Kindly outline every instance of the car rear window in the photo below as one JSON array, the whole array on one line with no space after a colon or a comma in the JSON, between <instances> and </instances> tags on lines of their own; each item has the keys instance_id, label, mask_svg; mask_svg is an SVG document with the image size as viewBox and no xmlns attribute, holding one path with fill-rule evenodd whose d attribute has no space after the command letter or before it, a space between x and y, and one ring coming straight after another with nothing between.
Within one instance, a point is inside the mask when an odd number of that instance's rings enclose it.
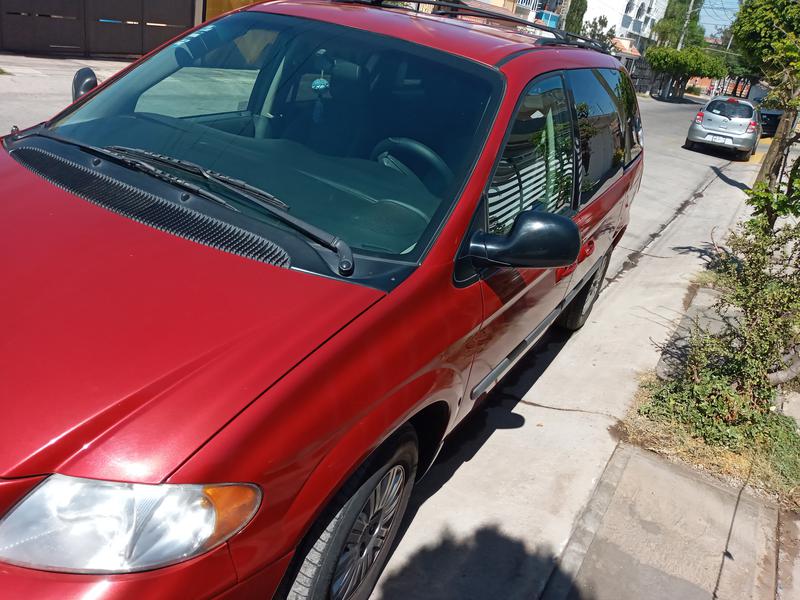
<instances>
[{"instance_id":1,"label":"car rear window","mask_svg":"<svg viewBox=\"0 0 800 600\"><path fill-rule=\"evenodd\" d=\"M739 102L734 102L719 100L714 100L708 104L706 111L716 115L724 116L730 119L739 118L750 119L753 115L753 108L746 104Z\"/></svg>"}]
</instances>

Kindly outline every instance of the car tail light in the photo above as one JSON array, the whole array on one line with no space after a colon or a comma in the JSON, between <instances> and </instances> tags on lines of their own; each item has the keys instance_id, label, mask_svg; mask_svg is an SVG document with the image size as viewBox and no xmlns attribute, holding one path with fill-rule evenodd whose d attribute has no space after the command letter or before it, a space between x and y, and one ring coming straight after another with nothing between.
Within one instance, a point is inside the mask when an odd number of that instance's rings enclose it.
<instances>
[{"instance_id":1,"label":"car tail light","mask_svg":"<svg viewBox=\"0 0 800 600\"><path fill-rule=\"evenodd\" d=\"M696 124L700 124L703 122L704 114L701 110L700 112L698 112L695 118L695 122Z\"/></svg>"},{"instance_id":2,"label":"car tail light","mask_svg":"<svg viewBox=\"0 0 800 600\"><path fill-rule=\"evenodd\" d=\"M747 133L752 133L756 131L757 126L757 122L755 121L751 121L748 126L747 129Z\"/></svg>"}]
</instances>

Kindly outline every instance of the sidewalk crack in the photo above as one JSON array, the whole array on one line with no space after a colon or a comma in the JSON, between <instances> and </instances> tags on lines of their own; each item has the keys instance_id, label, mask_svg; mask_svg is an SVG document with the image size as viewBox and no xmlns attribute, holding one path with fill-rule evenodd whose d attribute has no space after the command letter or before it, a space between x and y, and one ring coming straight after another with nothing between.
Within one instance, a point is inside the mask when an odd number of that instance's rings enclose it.
<instances>
[{"instance_id":1,"label":"sidewalk crack","mask_svg":"<svg viewBox=\"0 0 800 600\"><path fill-rule=\"evenodd\" d=\"M562 412L570 412L587 414L606 417L614 420L618 420L618 417L601 411L594 411L583 409L559 407L552 406L521 399L519 403L535 407Z\"/></svg>"}]
</instances>

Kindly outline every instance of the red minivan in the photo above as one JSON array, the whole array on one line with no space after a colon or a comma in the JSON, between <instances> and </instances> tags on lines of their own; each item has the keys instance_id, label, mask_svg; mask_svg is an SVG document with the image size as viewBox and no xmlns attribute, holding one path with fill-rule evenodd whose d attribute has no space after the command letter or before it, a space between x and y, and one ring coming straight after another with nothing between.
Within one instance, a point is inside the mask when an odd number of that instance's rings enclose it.
<instances>
[{"instance_id":1,"label":"red minivan","mask_svg":"<svg viewBox=\"0 0 800 600\"><path fill-rule=\"evenodd\" d=\"M429 0L420 9L356 0L278 0L233 12L174 40L102 85L85 69L75 75L74 104L48 122L5 136L0 154L0 244L3 332L0 342L0 597L7 598L274 598L347 600L368 598L391 549L415 482L431 466L444 439L553 322L572 330L583 326L600 290L611 252L624 232L642 173L641 125L634 88L618 61L590 41L480 9Z\"/></svg>"}]
</instances>

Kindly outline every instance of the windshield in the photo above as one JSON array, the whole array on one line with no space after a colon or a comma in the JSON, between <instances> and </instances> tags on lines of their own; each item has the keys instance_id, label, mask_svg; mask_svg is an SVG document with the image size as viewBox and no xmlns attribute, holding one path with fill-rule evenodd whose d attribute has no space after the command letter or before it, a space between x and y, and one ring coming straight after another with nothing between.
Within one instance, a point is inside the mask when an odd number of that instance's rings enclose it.
<instances>
[{"instance_id":1,"label":"windshield","mask_svg":"<svg viewBox=\"0 0 800 600\"><path fill-rule=\"evenodd\" d=\"M343 239L357 252L413 261L418 258L457 198L482 146L499 98L501 80L494 70L442 52L376 34L317 21L257 12L233 14L177 41L50 125L60 137L100 147L123 146L191 161L207 169L239 179L274 196L287 205L290 214ZM240 208L248 216L280 227L272 215L250 204ZM231 202L242 201L232 193Z\"/></svg>"},{"instance_id":2,"label":"windshield","mask_svg":"<svg viewBox=\"0 0 800 600\"><path fill-rule=\"evenodd\" d=\"M714 100L708 104L706 111L718 115L732 119L736 118L751 119L753 115L753 109L750 105L739 102L734 102L719 100Z\"/></svg>"}]
</instances>

